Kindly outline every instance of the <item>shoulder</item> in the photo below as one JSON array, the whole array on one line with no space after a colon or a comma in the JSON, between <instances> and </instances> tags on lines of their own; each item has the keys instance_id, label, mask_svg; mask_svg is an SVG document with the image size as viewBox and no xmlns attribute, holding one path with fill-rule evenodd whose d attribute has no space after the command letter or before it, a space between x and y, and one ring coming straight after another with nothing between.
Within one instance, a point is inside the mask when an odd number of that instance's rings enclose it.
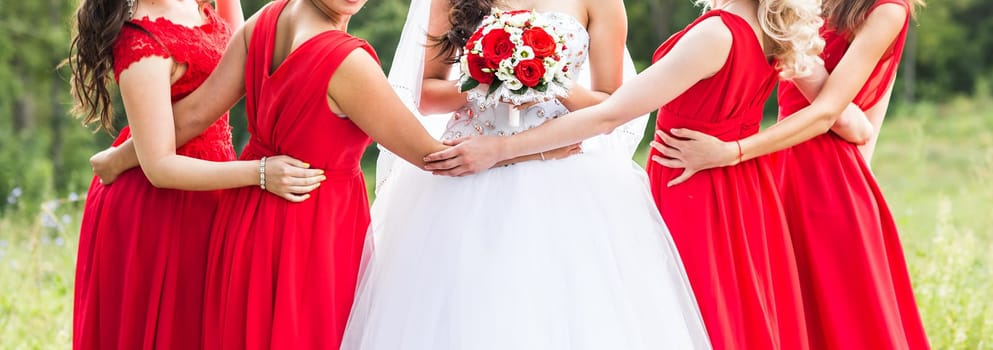
<instances>
[{"instance_id":1,"label":"shoulder","mask_svg":"<svg viewBox=\"0 0 993 350\"><path fill-rule=\"evenodd\" d=\"M138 25L129 23L123 26L114 43L113 48L113 65L115 78L119 78L120 74L134 63L146 58L151 57L170 58L171 56L167 47L151 32Z\"/></svg>"},{"instance_id":2,"label":"shoulder","mask_svg":"<svg viewBox=\"0 0 993 350\"><path fill-rule=\"evenodd\" d=\"M902 1L881 1L875 5L866 18L866 23L876 22L880 22L892 25L903 25L906 21L910 14L908 5Z\"/></svg>"},{"instance_id":3,"label":"shoulder","mask_svg":"<svg viewBox=\"0 0 993 350\"><path fill-rule=\"evenodd\" d=\"M690 73L700 77L701 79L713 76L725 66L730 56L733 42L732 32L719 16L714 16L697 21L682 35L663 59L674 62L683 69L685 73Z\"/></svg>"},{"instance_id":4,"label":"shoulder","mask_svg":"<svg viewBox=\"0 0 993 350\"><path fill-rule=\"evenodd\" d=\"M703 48L710 53L721 52L729 52L734 38L733 33L723 18L715 15L702 20L688 30L679 43L688 43Z\"/></svg>"},{"instance_id":5,"label":"shoulder","mask_svg":"<svg viewBox=\"0 0 993 350\"><path fill-rule=\"evenodd\" d=\"M597 23L601 23L626 26L626 20L627 16L623 0L584 0L585 11L589 19L590 24Z\"/></svg>"},{"instance_id":6,"label":"shoulder","mask_svg":"<svg viewBox=\"0 0 993 350\"><path fill-rule=\"evenodd\" d=\"M899 3L889 2L883 2L872 9L861 26L856 33L854 41L868 41L875 45L883 45L890 42L906 27L909 17L909 9Z\"/></svg>"},{"instance_id":7,"label":"shoulder","mask_svg":"<svg viewBox=\"0 0 993 350\"><path fill-rule=\"evenodd\" d=\"M624 0L584 0L583 2L587 9L587 11L590 15L592 17L599 14L606 13L613 13L619 10L623 11L625 7L624 6Z\"/></svg>"},{"instance_id":8,"label":"shoulder","mask_svg":"<svg viewBox=\"0 0 993 350\"><path fill-rule=\"evenodd\" d=\"M311 39L319 42L313 46L333 57L338 57L345 58L356 52L362 52L367 56L371 57L378 65L379 59L377 54L372 46L365 40L342 31L332 30L318 34L317 37Z\"/></svg>"},{"instance_id":9,"label":"shoulder","mask_svg":"<svg viewBox=\"0 0 993 350\"><path fill-rule=\"evenodd\" d=\"M135 44L152 43L160 44L158 36L154 33L155 28L139 23L130 21L124 23L119 32L114 44L115 49L121 49L129 47Z\"/></svg>"},{"instance_id":10,"label":"shoulder","mask_svg":"<svg viewBox=\"0 0 993 350\"><path fill-rule=\"evenodd\" d=\"M344 64L350 62L354 62L363 66L372 67L381 71L382 69L378 56L373 48L364 40L346 34L346 36L334 41L335 49L335 54L339 56Z\"/></svg>"}]
</instances>

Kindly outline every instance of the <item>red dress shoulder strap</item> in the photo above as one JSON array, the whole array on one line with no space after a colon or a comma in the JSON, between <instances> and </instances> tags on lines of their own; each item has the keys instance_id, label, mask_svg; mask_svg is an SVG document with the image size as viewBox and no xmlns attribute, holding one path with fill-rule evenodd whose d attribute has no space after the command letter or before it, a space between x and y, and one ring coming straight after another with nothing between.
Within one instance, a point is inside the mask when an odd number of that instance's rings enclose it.
<instances>
[{"instance_id":1,"label":"red dress shoulder strap","mask_svg":"<svg viewBox=\"0 0 993 350\"><path fill-rule=\"evenodd\" d=\"M320 38L313 38L316 42L312 45L315 52L320 52L324 53L324 57L317 59L320 61L317 75L324 75L319 72L324 72L333 73L347 56L354 51L361 48L374 58L378 63L379 59L377 54L368 42L341 31L329 31L324 33L319 34Z\"/></svg>"},{"instance_id":2,"label":"red dress shoulder strap","mask_svg":"<svg viewBox=\"0 0 993 350\"><path fill-rule=\"evenodd\" d=\"M877 0L870 12L882 5L887 4L897 4L903 6L907 11L906 18L901 31L888 49L878 61L876 66L863 87L853 100L855 104L866 110L874 106L883 99L886 95L894 81L903 54L910 17L910 4L905 0Z\"/></svg>"},{"instance_id":3,"label":"red dress shoulder strap","mask_svg":"<svg viewBox=\"0 0 993 350\"><path fill-rule=\"evenodd\" d=\"M270 74L271 59L277 30L278 19L288 3L288 0L280 0L272 3L263 9L261 14L254 27L249 45L248 56L248 64L246 68L262 76Z\"/></svg>"}]
</instances>

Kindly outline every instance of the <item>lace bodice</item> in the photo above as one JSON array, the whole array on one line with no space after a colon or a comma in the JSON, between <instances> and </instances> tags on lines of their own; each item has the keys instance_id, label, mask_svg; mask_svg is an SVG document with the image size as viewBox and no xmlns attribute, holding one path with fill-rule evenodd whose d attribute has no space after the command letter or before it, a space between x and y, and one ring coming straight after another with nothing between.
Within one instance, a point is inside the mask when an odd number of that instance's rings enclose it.
<instances>
[{"instance_id":1,"label":"lace bodice","mask_svg":"<svg viewBox=\"0 0 993 350\"><path fill-rule=\"evenodd\" d=\"M231 35L231 30L210 6L204 5L203 10L206 19L204 24L194 27L189 27L177 24L164 17L153 19L146 17L132 20L123 26L114 44L113 51L113 63L115 80L132 64L148 57L172 58L176 63L186 65L186 72L171 85L171 101L175 102L187 96L203 83L220 61ZM233 153L231 130L226 113L199 136L177 149L177 153L198 158L217 160L228 160Z\"/></svg>"},{"instance_id":2,"label":"lace bodice","mask_svg":"<svg viewBox=\"0 0 993 350\"><path fill-rule=\"evenodd\" d=\"M499 104L493 107L487 107L471 102L453 114L443 135L442 139L453 139L467 136L494 135L500 136L511 135L540 125L547 120L559 117L569 112L558 100L537 104L521 112L520 126L512 127L508 124L509 104ZM577 19L570 15L556 12L546 12L538 14L548 18L553 24L556 31L564 35L566 43L566 56L570 63L569 69L574 72L573 76L578 76L584 67L587 60L590 37L584 26Z\"/></svg>"}]
</instances>

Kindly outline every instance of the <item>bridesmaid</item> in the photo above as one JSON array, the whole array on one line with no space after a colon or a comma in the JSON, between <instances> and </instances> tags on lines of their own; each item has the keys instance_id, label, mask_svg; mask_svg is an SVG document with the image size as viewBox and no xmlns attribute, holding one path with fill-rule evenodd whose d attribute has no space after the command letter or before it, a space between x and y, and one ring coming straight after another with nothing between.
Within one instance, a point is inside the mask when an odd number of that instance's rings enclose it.
<instances>
[{"instance_id":1,"label":"bridesmaid","mask_svg":"<svg viewBox=\"0 0 993 350\"><path fill-rule=\"evenodd\" d=\"M816 63L823 41L815 35L820 24L818 1L750 0L701 2L712 9L665 42L655 54L653 65L625 84L601 104L578 111L507 139L479 137L465 140L459 146L427 157L431 160L458 157L438 163L437 167L454 169L435 173L459 176L490 167L497 160L573 143L594 135L606 133L622 123L660 106L657 129L661 135L672 128L689 127L704 129L730 141L758 132L764 101L770 96L778 74L788 77L806 74ZM708 170L679 187L669 187L665 184L679 175L676 170L650 163L648 171L656 202L680 252L712 342L714 349L808 349L801 296L793 249L780 200L768 163L763 159L737 159L733 166Z\"/></svg>"},{"instance_id":2,"label":"bridesmaid","mask_svg":"<svg viewBox=\"0 0 993 350\"><path fill-rule=\"evenodd\" d=\"M828 0L824 5L827 22L821 33L827 43L823 56L827 70L832 72L827 85L820 92L802 87L813 83L802 80L780 82L781 123L802 117L803 113L795 113L809 106L808 96L834 95L850 99L869 118L861 117L861 123L871 123L868 135L870 143L860 154L859 147L831 132L819 135L777 154L783 176L779 181L796 252L811 344L813 349L928 349L929 345L916 304L896 225L879 188L868 166L868 160L885 113L899 62L903 52L906 33L917 0ZM690 164L720 159L721 153L697 148L691 141L674 156ZM740 141L749 156L763 154L749 151L752 139L772 146L770 150L778 150L795 143L775 136L760 140L764 133ZM807 128L823 131L823 124ZM725 152L723 157L734 157L730 152ZM691 140L698 138L686 133Z\"/></svg>"},{"instance_id":3,"label":"bridesmaid","mask_svg":"<svg viewBox=\"0 0 993 350\"><path fill-rule=\"evenodd\" d=\"M132 137L147 157L153 149L167 162L151 161L155 157L143 158L142 168L122 173L114 186L104 185L95 177L88 192L81 230L74 294L73 342L76 349L187 349L199 347L208 237L219 193L212 190L257 184L258 162L228 162L234 155L226 114L213 125L177 150L169 131L173 129L169 106L196 88L216 65L230 36L229 27L208 4L187 1L129 2L115 0L84 0L76 15L76 31L69 63L73 73L72 87L77 109L87 124L96 123L109 132L113 127L113 114L109 89L111 73L119 85L130 126L122 130L115 144ZM242 20L238 1L219 3L230 15L228 22L239 26ZM274 186L272 190L283 195L291 194L284 186ZM289 165L293 160L283 157L271 165ZM273 175L281 183L285 177ZM184 190L172 190L158 187L172 187Z\"/></svg>"},{"instance_id":4,"label":"bridesmaid","mask_svg":"<svg viewBox=\"0 0 993 350\"><path fill-rule=\"evenodd\" d=\"M204 349L338 349L351 307L369 219L367 194L359 162L371 138L413 164L424 166L423 156L446 148L428 134L392 90L370 45L346 33L349 18L366 3L361 0L284 0L272 2L254 16L234 36L219 65L202 86L176 106L178 134L197 133L206 128L247 92L247 111L251 138L240 158L255 161L283 152L303 159L324 170L327 180L311 193L312 199L296 204L268 195L257 186L223 193L210 241L204 320Z\"/></svg>"}]
</instances>

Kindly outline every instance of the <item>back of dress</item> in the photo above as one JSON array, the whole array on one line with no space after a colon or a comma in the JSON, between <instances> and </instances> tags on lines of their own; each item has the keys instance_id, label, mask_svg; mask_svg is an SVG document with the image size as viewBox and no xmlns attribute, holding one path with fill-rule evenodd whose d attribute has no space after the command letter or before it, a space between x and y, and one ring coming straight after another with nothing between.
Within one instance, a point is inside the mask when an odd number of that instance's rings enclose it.
<instances>
[{"instance_id":1,"label":"back of dress","mask_svg":"<svg viewBox=\"0 0 993 350\"><path fill-rule=\"evenodd\" d=\"M371 141L367 135L348 119L333 112L328 105L327 83L346 56L360 47L376 58L375 52L366 42L341 31L327 31L314 36L289 53L278 67L272 66L272 55L276 37L276 22L286 2L282 1L272 4L259 19L249 45L249 53L246 66L247 111L249 132L252 136L243 156L251 159L279 154L286 154L310 163L312 167L323 169L330 173L343 172L350 173L358 168L362 153Z\"/></svg>"},{"instance_id":2,"label":"back of dress","mask_svg":"<svg viewBox=\"0 0 993 350\"><path fill-rule=\"evenodd\" d=\"M681 254L714 349L805 349L807 344L803 322L804 318L794 255L778 193L765 158L760 157L737 165L701 171L684 183L670 187L666 183L683 173L683 169L666 168L650 160L647 168L655 200ZM712 135L726 141L740 139L758 132L764 104L776 83L777 71L767 58L753 29L745 19L726 11L715 10L706 13L685 29L671 38L657 50L654 60L660 60L694 26L711 17L719 17L731 32L733 42L725 65L711 77L700 81L659 110L657 128L666 132L673 128L688 128ZM657 150L650 155L662 156Z\"/></svg>"},{"instance_id":3,"label":"back of dress","mask_svg":"<svg viewBox=\"0 0 993 350\"><path fill-rule=\"evenodd\" d=\"M326 180L304 202L292 203L262 190L257 186L241 188L226 192L221 202L211 237L204 319L204 349L239 349L254 348L291 349L337 349L352 305L369 217L365 182L359 166L361 155L370 142L370 138L350 120L331 111L328 103L327 88L332 76L349 54L361 48L375 56L368 44L341 31L328 31L316 35L289 53L280 66L273 70L271 60L279 17L288 2L279 0L266 8L258 18L249 45L246 67L247 113L251 138L241 159L254 159L281 154L289 155L325 171Z\"/></svg>"},{"instance_id":4,"label":"back of dress","mask_svg":"<svg viewBox=\"0 0 993 350\"><path fill-rule=\"evenodd\" d=\"M763 107L775 86L777 74L773 64L767 59L754 32L746 21L736 15L722 11L713 11L698 19L685 30L675 35L658 49L653 57L653 62L663 58L688 30L703 20L715 16L720 16L731 31L734 43L724 67L710 78L702 80L660 109L657 125L660 130L667 130L673 128L688 128L707 133L726 141L739 139L757 132L762 118Z\"/></svg>"}]
</instances>

